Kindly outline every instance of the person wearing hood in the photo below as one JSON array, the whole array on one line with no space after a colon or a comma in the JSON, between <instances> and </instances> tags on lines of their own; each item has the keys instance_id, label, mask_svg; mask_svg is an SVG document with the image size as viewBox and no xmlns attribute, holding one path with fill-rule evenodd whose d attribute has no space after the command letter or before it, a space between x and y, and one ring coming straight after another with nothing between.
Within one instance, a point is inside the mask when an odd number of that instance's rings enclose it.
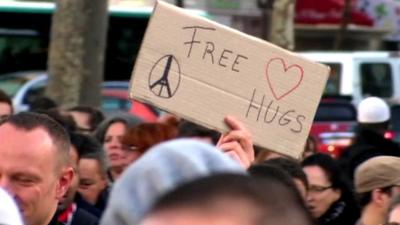
<instances>
[{"instance_id":1,"label":"person wearing hood","mask_svg":"<svg viewBox=\"0 0 400 225\"><path fill-rule=\"evenodd\" d=\"M196 140L182 139L178 139L159 144L153 147L137 161L129 166L127 170L115 183L111 193L108 205L100 223L102 225L134 225L139 223L144 216L150 209L158 198L179 185L192 180L212 174L227 172L245 173L244 168L236 161L225 154L219 149L211 145Z\"/></svg>"}]
</instances>

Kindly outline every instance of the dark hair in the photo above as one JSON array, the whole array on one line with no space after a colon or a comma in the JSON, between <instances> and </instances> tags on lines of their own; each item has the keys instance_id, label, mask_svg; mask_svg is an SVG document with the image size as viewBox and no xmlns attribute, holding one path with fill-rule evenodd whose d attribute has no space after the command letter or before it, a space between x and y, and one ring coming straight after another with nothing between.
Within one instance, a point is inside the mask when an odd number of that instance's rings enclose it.
<instances>
[{"instance_id":1,"label":"dark hair","mask_svg":"<svg viewBox=\"0 0 400 225\"><path fill-rule=\"evenodd\" d=\"M48 116L62 126L68 133L75 132L76 130L76 124L72 117L69 115L65 115L61 113L58 109L53 108L48 110L40 111L41 114L44 114Z\"/></svg>"},{"instance_id":2,"label":"dark hair","mask_svg":"<svg viewBox=\"0 0 400 225\"><path fill-rule=\"evenodd\" d=\"M177 137L177 132L176 127L167 124L161 123L144 123L135 126L129 129L123 137L121 143L127 146L131 147L135 147L135 150L143 153L147 150L154 145Z\"/></svg>"},{"instance_id":3,"label":"dark hair","mask_svg":"<svg viewBox=\"0 0 400 225\"><path fill-rule=\"evenodd\" d=\"M79 133L75 132L74 132L70 134L71 140L71 144L76 148L78 155L79 159L93 159L99 162L99 164L102 174L107 175L108 165L107 157L104 150L101 144L93 137Z\"/></svg>"},{"instance_id":4,"label":"dark hair","mask_svg":"<svg viewBox=\"0 0 400 225\"><path fill-rule=\"evenodd\" d=\"M78 156L80 159L83 155L102 150L102 147L100 143L95 139L94 138L87 135L75 132L71 132L70 135L71 144L77 149L78 153Z\"/></svg>"},{"instance_id":5,"label":"dark hair","mask_svg":"<svg viewBox=\"0 0 400 225\"><path fill-rule=\"evenodd\" d=\"M359 123L358 128L357 126L357 131L364 130L368 130L376 132L381 133L385 131L389 128L390 122L389 120L387 121L376 123Z\"/></svg>"},{"instance_id":6,"label":"dark hair","mask_svg":"<svg viewBox=\"0 0 400 225\"><path fill-rule=\"evenodd\" d=\"M67 165L69 159L70 141L68 134L64 128L59 124L48 116L41 114L29 112L22 112L17 114L10 116L0 121L0 127L6 124L10 124L16 128L27 131L31 131L38 128L43 128L51 138L54 146L57 153L59 163L58 165L60 169L63 166Z\"/></svg>"},{"instance_id":7,"label":"dark hair","mask_svg":"<svg viewBox=\"0 0 400 225\"><path fill-rule=\"evenodd\" d=\"M0 103L4 103L8 104L11 108L11 113L13 113L13 109L12 100L4 91L0 89Z\"/></svg>"},{"instance_id":8,"label":"dark hair","mask_svg":"<svg viewBox=\"0 0 400 225\"><path fill-rule=\"evenodd\" d=\"M370 192L361 193L357 193L356 196L356 198L361 209L365 207L365 206L369 204L372 198L372 191L368 191Z\"/></svg>"},{"instance_id":9,"label":"dark hair","mask_svg":"<svg viewBox=\"0 0 400 225\"><path fill-rule=\"evenodd\" d=\"M81 159L91 159L96 160L99 164L101 172L104 177L107 177L107 174L109 169L109 165L107 157L105 152L103 148L99 150L92 152L89 153L89 152L86 153L81 156Z\"/></svg>"},{"instance_id":10,"label":"dark hair","mask_svg":"<svg viewBox=\"0 0 400 225\"><path fill-rule=\"evenodd\" d=\"M322 153L318 153L308 157L303 160L302 165L303 168L309 166L317 166L321 168L324 172L331 183L331 188L342 191L341 192L340 200L345 201L349 209L352 209L354 213L359 213L359 205L358 205L353 191L351 187L350 183L339 165L337 161L330 156Z\"/></svg>"},{"instance_id":11,"label":"dark hair","mask_svg":"<svg viewBox=\"0 0 400 225\"><path fill-rule=\"evenodd\" d=\"M303 171L301 166L299 162L293 159L285 158L273 158L275 159L271 159L264 162L265 164L274 166L280 168L286 172L293 178L300 180L308 190L308 181L305 172Z\"/></svg>"},{"instance_id":12,"label":"dark hair","mask_svg":"<svg viewBox=\"0 0 400 225\"><path fill-rule=\"evenodd\" d=\"M93 134L93 135L102 145L104 142L106 133L110 126L115 123L122 123L126 126L128 131L131 127L132 127L143 122L143 120L136 116L128 114L118 114L114 116L105 120L98 126L96 130Z\"/></svg>"},{"instance_id":13,"label":"dark hair","mask_svg":"<svg viewBox=\"0 0 400 225\"><path fill-rule=\"evenodd\" d=\"M249 211L252 225L257 225L274 224L279 225L294 224L314 224L312 219L308 211L299 197L289 188L283 183L271 177L271 179L234 174L219 174L198 179L182 185L159 199L151 212L156 214L160 212L177 209L201 209L203 213L206 210L213 211L219 207L230 207L231 201L240 201L232 207L241 207L242 203L246 203L252 207ZM228 200L225 205L219 204L226 202L223 200Z\"/></svg>"},{"instance_id":14,"label":"dark hair","mask_svg":"<svg viewBox=\"0 0 400 225\"><path fill-rule=\"evenodd\" d=\"M309 152L309 153L313 154L317 153L317 144L315 138L310 135L307 139L305 144L303 156L304 154Z\"/></svg>"},{"instance_id":15,"label":"dark hair","mask_svg":"<svg viewBox=\"0 0 400 225\"><path fill-rule=\"evenodd\" d=\"M297 194L300 200L301 198L300 194L293 180L289 174L281 168L276 166L267 164L266 163L264 164L252 165L248 170L249 174L255 177L258 177L263 178L267 180L272 180L275 182L279 182L290 188L293 192L297 193Z\"/></svg>"},{"instance_id":16,"label":"dark hair","mask_svg":"<svg viewBox=\"0 0 400 225\"><path fill-rule=\"evenodd\" d=\"M218 131L210 129L204 127L186 120L181 120L181 121L178 126L178 136L181 137L194 137L211 138L213 144L216 145L219 139L221 134Z\"/></svg>"},{"instance_id":17,"label":"dark hair","mask_svg":"<svg viewBox=\"0 0 400 225\"><path fill-rule=\"evenodd\" d=\"M303 168L309 166L317 166L321 168L324 172L331 183L332 188L347 192L351 190L349 183L344 174L337 161L327 154L318 153L308 157L303 160L302 165Z\"/></svg>"},{"instance_id":18,"label":"dark hair","mask_svg":"<svg viewBox=\"0 0 400 225\"><path fill-rule=\"evenodd\" d=\"M320 168L324 173L331 184L331 188L338 190L340 190L340 198L335 202L344 203L346 205L344 210L346 211L344 215L346 215L347 219L353 223L359 218L360 214L360 209L352 189L351 188L350 184L342 170L337 161L330 156L322 153L318 153L308 157L303 160L302 165L303 169L309 166L316 166ZM327 211L333 210L332 205L336 204L334 202Z\"/></svg>"},{"instance_id":19,"label":"dark hair","mask_svg":"<svg viewBox=\"0 0 400 225\"><path fill-rule=\"evenodd\" d=\"M98 126L105 118L105 117L102 111L94 107L88 106L76 106L69 109L68 110L69 112L76 111L74 112L79 112L89 114L89 121L88 121L91 131L92 131L96 130Z\"/></svg>"},{"instance_id":20,"label":"dark hair","mask_svg":"<svg viewBox=\"0 0 400 225\"><path fill-rule=\"evenodd\" d=\"M48 110L53 109L57 107L57 103L52 99L46 96L39 96L41 97L36 97L30 104L30 111L35 112L40 112L38 113Z\"/></svg>"}]
</instances>

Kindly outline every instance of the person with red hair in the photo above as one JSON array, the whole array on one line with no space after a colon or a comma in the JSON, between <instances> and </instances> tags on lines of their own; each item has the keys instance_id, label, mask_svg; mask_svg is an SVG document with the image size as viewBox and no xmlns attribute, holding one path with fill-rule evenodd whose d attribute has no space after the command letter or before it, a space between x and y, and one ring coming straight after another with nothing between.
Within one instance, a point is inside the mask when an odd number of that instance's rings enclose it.
<instances>
[{"instance_id":1,"label":"person with red hair","mask_svg":"<svg viewBox=\"0 0 400 225\"><path fill-rule=\"evenodd\" d=\"M159 123L145 123L137 125L129 129L126 134L122 137L121 143L126 146L127 151L133 151L137 153L134 157L131 158L132 162L136 160L143 154L151 147L155 145L164 141L173 139L177 137L178 131L176 127L172 125L164 123Z\"/></svg>"}]
</instances>

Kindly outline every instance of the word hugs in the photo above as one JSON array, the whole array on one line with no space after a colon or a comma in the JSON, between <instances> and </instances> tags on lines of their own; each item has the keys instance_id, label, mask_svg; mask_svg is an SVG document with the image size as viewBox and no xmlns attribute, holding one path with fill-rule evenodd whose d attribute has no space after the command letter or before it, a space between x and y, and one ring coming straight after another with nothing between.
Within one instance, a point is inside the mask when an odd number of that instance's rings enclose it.
<instances>
[{"instance_id":1,"label":"word hugs","mask_svg":"<svg viewBox=\"0 0 400 225\"><path fill-rule=\"evenodd\" d=\"M296 110L292 109L287 110L280 107L276 101L272 100L268 100L265 95L261 95L256 93L256 89L254 89L251 100L246 113L246 118L254 119L258 122L262 122L268 124L272 124L274 123L282 127L287 127L290 132L296 133L300 133L303 129L303 123L307 117L296 112Z\"/></svg>"}]
</instances>

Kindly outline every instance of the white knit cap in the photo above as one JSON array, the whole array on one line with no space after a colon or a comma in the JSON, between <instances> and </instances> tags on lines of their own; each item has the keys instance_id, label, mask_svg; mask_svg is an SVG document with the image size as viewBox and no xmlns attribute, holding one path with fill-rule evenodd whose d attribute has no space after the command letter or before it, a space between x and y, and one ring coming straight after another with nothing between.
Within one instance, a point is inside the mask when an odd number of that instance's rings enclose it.
<instances>
[{"instance_id":1,"label":"white knit cap","mask_svg":"<svg viewBox=\"0 0 400 225\"><path fill-rule=\"evenodd\" d=\"M23 225L23 223L18 209L15 203L11 197L9 196L7 192L0 188L0 224L9 225Z\"/></svg>"},{"instance_id":2,"label":"white knit cap","mask_svg":"<svg viewBox=\"0 0 400 225\"><path fill-rule=\"evenodd\" d=\"M358 116L357 118L358 122L363 123L378 123L388 121L390 118L390 110L388 104L380 98L376 97L369 97L363 100L362 100L358 106Z\"/></svg>"}]
</instances>

